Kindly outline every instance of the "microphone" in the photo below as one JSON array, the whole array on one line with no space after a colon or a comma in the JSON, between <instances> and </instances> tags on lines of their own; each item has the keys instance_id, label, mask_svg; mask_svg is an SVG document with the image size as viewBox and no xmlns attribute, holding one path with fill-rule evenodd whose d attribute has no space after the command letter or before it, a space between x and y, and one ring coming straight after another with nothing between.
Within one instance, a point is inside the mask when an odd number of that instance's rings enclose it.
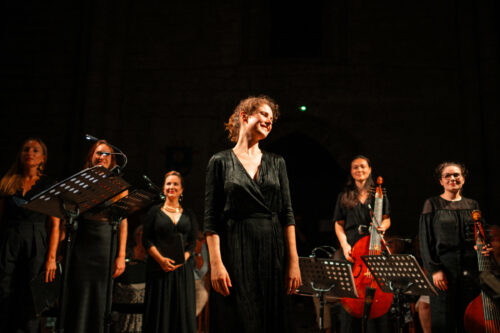
<instances>
[{"instance_id":1,"label":"microphone","mask_svg":"<svg viewBox=\"0 0 500 333\"><path fill-rule=\"evenodd\" d=\"M120 155L122 156L124 161L122 166L121 164L121 166L116 165L116 166L112 168L111 172L116 173L114 174L119 175L123 169L124 169L128 162L128 158L127 157L123 152L122 150L108 142L107 143L108 145L116 151L117 152L109 153L105 153L103 154L110 155ZM85 139L89 141L98 141L101 140L89 134L85 134Z\"/></svg>"},{"instance_id":2,"label":"microphone","mask_svg":"<svg viewBox=\"0 0 500 333\"><path fill-rule=\"evenodd\" d=\"M161 200L165 200L165 196L163 192L160 187L153 183L150 178L146 175L142 175L143 178L146 182L148 187L158 192L158 195Z\"/></svg>"},{"instance_id":3,"label":"microphone","mask_svg":"<svg viewBox=\"0 0 500 333\"><path fill-rule=\"evenodd\" d=\"M85 136L86 140L93 141L99 141L99 139L89 134L85 134Z\"/></svg>"}]
</instances>

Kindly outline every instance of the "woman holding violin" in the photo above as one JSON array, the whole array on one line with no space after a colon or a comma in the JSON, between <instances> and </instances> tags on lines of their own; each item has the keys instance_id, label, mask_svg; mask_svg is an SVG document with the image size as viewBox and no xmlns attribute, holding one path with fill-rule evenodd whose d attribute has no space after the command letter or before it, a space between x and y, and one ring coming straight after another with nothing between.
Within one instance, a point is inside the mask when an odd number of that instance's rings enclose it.
<instances>
[{"instance_id":1,"label":"woman holding violin","mask_svg":"<svg viewBox=\"0 0 500 333\"><path fill-rule=\"evenodd\" d=\"M344 258L353 263L353 276L356 272L356 267L362 264L360 261L353 258L353 250L359 240L365 237L372 220L372 208L374 205L374 197L372 191L375 185L371 173L371 162L367 157L358 155L351 161L350 170L350 176L342 193L338 196L334 213L335 229L342 251ZM361 332L362 328L362 320L351 315L352 311L344 305L341 315L341 332ZM388 331L388 323L384 316L367 321L367 332L384 332ZM384 197L382 209L382 218L376 229L382 234L390 227L389 208L389 201Z\"/></svg>"},{"instance_id":2,"label":"woman holding violin","mask_svg":"<svg viewBox=\"0 0 500 333\"><path fill-rule=\"evenodd\" d=\"M453 162L444 162L437 166L435 175L443 189L442 195L429 198L425 201L420 218L419 227L420 249L424 266L429 273L430 279L438 291L438 296L430 296L432 331L438 332L464 332L464 314L467 306L480 291L477 281L478 273L478 264L477 255L475 250L474 223L472 211L480 209L477 201L461 196L467 173L464 164ZM489 251L483 251L485 255Z\"/></svg>"}]
</instances>

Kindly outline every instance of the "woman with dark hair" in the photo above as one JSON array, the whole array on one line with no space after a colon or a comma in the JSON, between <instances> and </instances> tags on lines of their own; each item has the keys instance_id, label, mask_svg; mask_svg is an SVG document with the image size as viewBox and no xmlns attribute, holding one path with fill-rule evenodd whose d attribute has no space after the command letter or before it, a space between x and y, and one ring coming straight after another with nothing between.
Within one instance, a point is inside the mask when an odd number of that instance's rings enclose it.
<instances>
[{"instance_id":1,"label":"woman with dark hair","mask_svg":"<svg viewBox=\"0 0 500 333\"><path fill-rule=\"evenodd\" d=\"M301 284L301 278L295 239L295 224L291 202L287 173L284 159L280 156L260 150L259 142L267 137L271 130L273 122L278 118L278 106L269 97L260 96L243 99L236 108L226 125L230 140L236 143L235 148L217 153L210 159L207 169L205 203L205 220L204 229L210 256L212 292L210 299L210 330L216 332L288 332L292 326L287 315L288 301L286 295L294 293Z\"/></svg>"},{"instance_id":2,"label":"woman with dark hair","mask_svg":"<svg viewBox=\"0 0 500 333\"><path fill-rule=\"evenodd\" d=\"M443 189L443 194L426 199L421 213L419 226L420 250L424 266L429 273L430 279L438 290L438 296L430 296L432 331L438 332L464 332L464 314L466 307L479 292L479 286L476 282L478 277L478 268L477 255L475 251L474 222L471 212L480 208L476 201L462 196L463 186L466 180L467 170L463 164L455 162L443 162L436 168L435 175Z\"/></svg>"},{"instance_id":3,"label":"woman with dark hair","mask_svg":"<svg viewBox=\"0 0 500 333\"><path fill-rule=\"evenodd\" d=\"M112 224L110 218L91 209L83 214L78 221L78 227L73 246L68 277L68 286L70 294L67 319L64 326L68 332L104 332L106 305L106 297L108 290L109 272L113 272L111 277L115 278L123 273L125 266L127 231L127 220L123 219L119 226L117 248L113 249L114 262L113 267L109 267L109 258L111 250ZM91 147L85 163L85 168L100 165L107 169L112 169L116 164L113 148L104 140L99 140ZM111 200L116 201L127 194L126 190Z\"/></svg>"},{"instance_id":4,"label":"woman with dark hair","mask_svg":"<svg viewBox=\"0 0 500 333\"><path fill-rule=\"evenodd\" d=\"M374 202L373 189L375 185L371 173L371 162L366 156L358 155L351 161L350 168L350 176L342 193L340 193L337 199L334 213L335 231L341 247L344 258L353 263L352 252L352 248L358 240L367 235L368 229L372 221L371 212L374 206ZM342 308L341 317L341 332L361 332L361 320L351 316ZM385 316L374 319L368 321L368 332L385 332L388 328L388 324ZM390 227L389 208L389 202L386 196L384 196L382 213L383 217L381 222L377 229L383 233Z\"/></svg>"},{"instance_id":5,"label":"woman with dark hair","mask_svg":"<svg viewBox=\"0 0 500 333\"><path fill-rule=\"evenodd\" d=\"M0 181L0 226L1 232L0 255L0 332L38 332L40 328L39 321L36 316L29 282L45 269L45 282L52 282L56 273L56 255L59 238L59 219L22 208L20 204L31 199L34 195L54 184L43 173L47 160L47 147L40 139L30 138L24 142L13 165ZM50 236L47 235L47 222L49 222Z\"/></svg>"},{"instance_id":6,"label":"woman with dark hair","mask_svg":"<svg viewBox=\"0 0 500 333\"><path fill-rule=\"evenodd\" d=\"M145 310L143 325L143 332L158 333L162 332L183 333L196 333L196 313L193 252L196 246L197 222L195 215L192 211L181 206L180 201L183 195L184 186L183 179L180 173L176 171L170 171L165 175L164 192L166 199L162 205L152 207L147 214L144 223L143 245L149 255L146 283ZM178 234L182 235L182 239L185 244L184 253L185 263L176 263L168 252L169 242Z\"/></svg>"}]
</instances>

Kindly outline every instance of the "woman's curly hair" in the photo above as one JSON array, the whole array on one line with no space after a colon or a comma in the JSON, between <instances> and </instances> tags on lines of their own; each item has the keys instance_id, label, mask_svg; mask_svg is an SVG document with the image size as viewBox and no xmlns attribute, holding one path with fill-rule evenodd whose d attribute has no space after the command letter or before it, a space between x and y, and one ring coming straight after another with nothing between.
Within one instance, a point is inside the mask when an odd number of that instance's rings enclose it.
<instances>
[{"instance_id":1,"label":"woman's curly hair","mask_svg":"<svg viewBox=\"0 0 500 333\"><path fill-rule=\"evenodd\" d=\"M264 105L268 105L271 109L273 113L273 121L277 120L279 116L279 106L275 103L273 99L265 95L261 95L257 96L251 96L247 98L240 101L233 112L228 121L224 124L225 128L228 132L228 137L231 142L237 142L239 137L240 125L240 113L243 112L249 116L256 112L258 108Z\"/></svg>"}]
</instances>

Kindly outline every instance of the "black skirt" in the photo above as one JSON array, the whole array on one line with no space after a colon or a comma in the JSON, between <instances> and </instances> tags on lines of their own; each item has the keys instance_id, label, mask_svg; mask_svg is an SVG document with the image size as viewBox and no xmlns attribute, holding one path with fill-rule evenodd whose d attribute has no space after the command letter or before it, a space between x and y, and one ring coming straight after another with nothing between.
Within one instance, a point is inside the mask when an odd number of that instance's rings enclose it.
<instances>
[{"instance_id":1,"label":"black skirt","mask_svg":"<svg viewBox=\"0 0 500 333\"><path fill-rule=\"evenodd\" d=\"M112 228L110 223L101 221L84 220L79 223L72 252L68 279L69 297L67 311L67 319L65 323L65 330L69 332L94 332L98 333L104 331L104 321L106 302L106 297L108 290L108 280L111 273L112 266L109 265L110 255L114 258L116 254L116 247L110 252Z\"/></svg>"},{"instance_id":2,"label":"black skirt","mask_svg":"<svg viewBox=\"0 0 500 333\"><path fill-rule=\"evenodd\" d=\"M228 272L232 285L229 296L225 297L212 290L210 301L210 311L211 317L210 330L214 332L290 332L291 328L288 320L289 302L284 283L285 259L282 228L277 219L269 216L256 216L244 219L229 221L226 236L226 241L221 244L221 250L223 262Z\"/></svg>"},{"instance_id":3,"label":"black skirt","mask_svg":"<svg viewBox=\"0 0 500 333\"><path fill-rule=\"evenodd\" d=\"M194 276L192 260L188 260L185 264L174 271L168 272L153 270L148 271L147 276L145 302L145 311L143 323L143 331L154 333L166 332L179 333L192 333L196 332L196 311L195 288Z\"/></svg>"}]
</instances>

